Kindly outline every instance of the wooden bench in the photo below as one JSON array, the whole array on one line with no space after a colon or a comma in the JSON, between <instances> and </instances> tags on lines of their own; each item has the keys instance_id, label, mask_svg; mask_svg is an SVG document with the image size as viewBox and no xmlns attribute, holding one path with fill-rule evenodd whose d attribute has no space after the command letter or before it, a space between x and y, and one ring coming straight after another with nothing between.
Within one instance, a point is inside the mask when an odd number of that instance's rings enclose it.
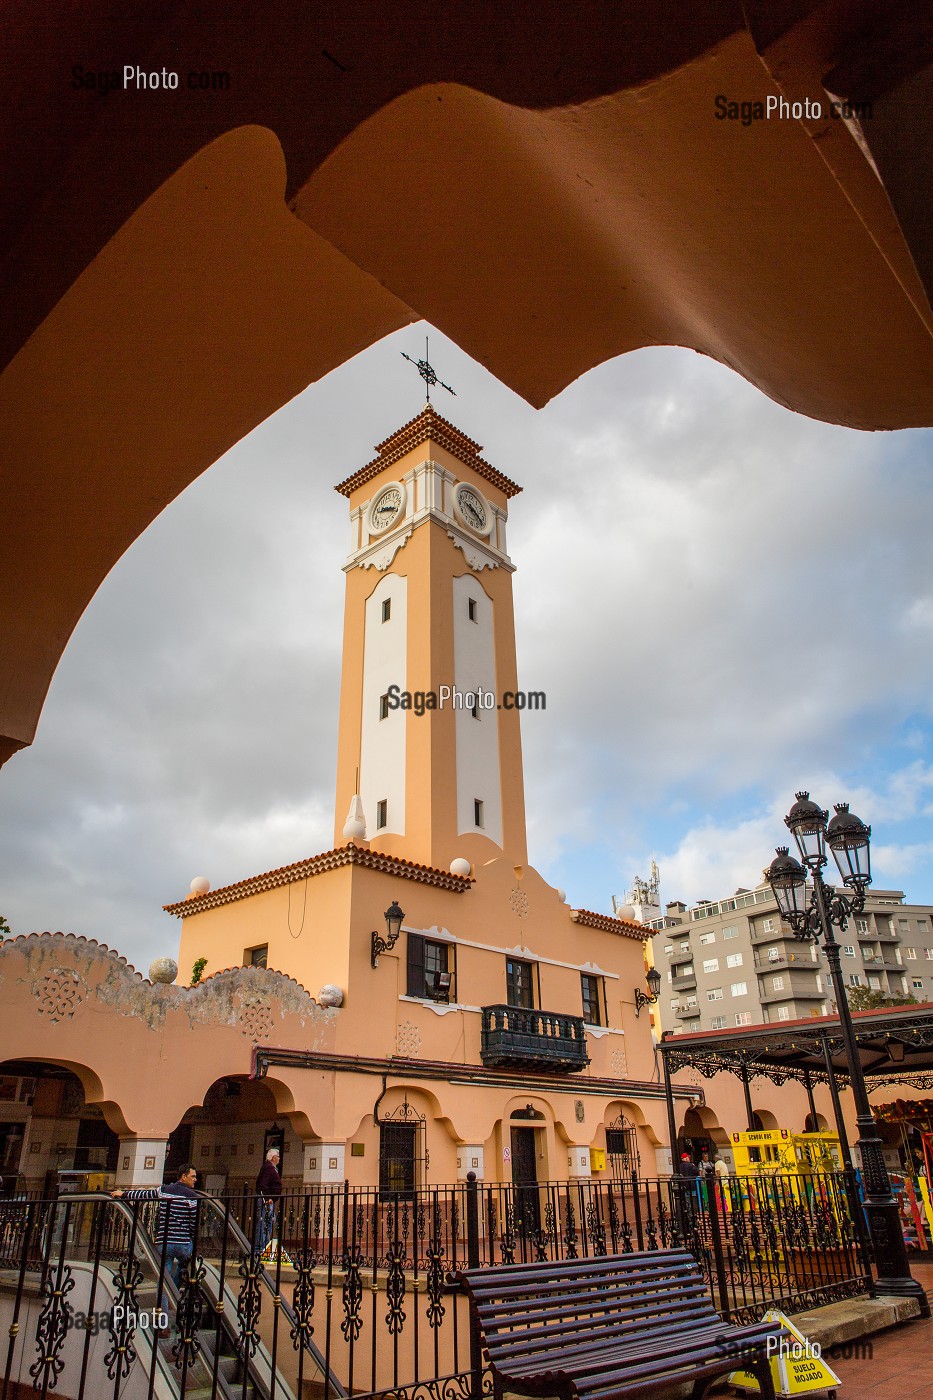
<instances>
[{"instance_id":1,"label":"wooden bench","mask_svg":"<svg viewBox=\"0 0 933 1400\"><path fill-rule=\"evenodd\" d=\"M508 1392L531 1396L558 1396L565 1400L610 1400L624 1396L643 1396L692 1380L694 1400L701 1400L712 1380L736 1369L754 1373L764 1398L775 1400L766 1350L767 1340L784 1334L780 1323L759 1323L737 1328L723 1322L711 1304L705 1281L693 1256L685 1250L639 1252L581 1260L465 1270L460 1279L470 1301L472 1365L475 1379L482 1365L481 1348L485 1348L491 1367L496 1400Z\"/></svg>"}]
</instances>

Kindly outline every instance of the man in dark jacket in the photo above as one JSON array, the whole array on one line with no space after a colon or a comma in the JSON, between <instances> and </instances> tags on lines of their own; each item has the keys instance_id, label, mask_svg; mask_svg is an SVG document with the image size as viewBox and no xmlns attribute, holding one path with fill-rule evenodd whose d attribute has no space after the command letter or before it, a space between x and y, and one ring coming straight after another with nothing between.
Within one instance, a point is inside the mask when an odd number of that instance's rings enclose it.
<instances>
[{"instance_id":1,"label":"man in dark jacket","mask_svg":"<svg viewBox=\"0 0 933 1400\"><path fill-rule=\"evenodd\" d=\"M256 1245L257 1253L262 1254L275 1231L276 1204L282 1193L282 1182L278 1167L280 1157L279 1148L273 1147L266 1152L266 1158L258 1175L256 1184L257 1200L257 1232Z\"/></svg>"},{"instance_id":2,"label":"man in dark jacket","mask_svg":"<svg viewBox=\"0 0 933 1400\"><path fill-rule=\"evenodd\" d=\"M169 1266L171 1278L177 1286L182 1268L189 1265L194 1249L196 1222L200 1195L194 1188L198 1172L192 1164L185 1163L179 1171L176 1181L166 1186L155 1188L140 1188L127 1191L114 1190L111 1195L131 1203L159 1201L153 1240L159 1250L165 1249L165 1261Z\"/></svg>"}]
</instances>

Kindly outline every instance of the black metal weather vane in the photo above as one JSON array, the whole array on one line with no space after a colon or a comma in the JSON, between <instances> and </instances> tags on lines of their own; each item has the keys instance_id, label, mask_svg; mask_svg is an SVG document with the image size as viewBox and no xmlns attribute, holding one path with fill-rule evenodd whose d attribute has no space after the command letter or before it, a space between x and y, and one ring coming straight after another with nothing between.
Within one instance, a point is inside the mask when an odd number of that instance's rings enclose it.
<instances>
[{"instance_id":1,"label":"black metal weather vane","mask_svg":"<svg viewBox=\"0 0 933 1400\"><path fill-rule=\"evenodd\" d=\"M402 356L416 367L426 386L426 402L430 404L430 391L432 386L438 385L456 397L456 392L450 386L439 379L428 358L428 338L426 337L425 359L421 360L415 360L404 352L401 352Z\"/></svg>"}]
</instances>

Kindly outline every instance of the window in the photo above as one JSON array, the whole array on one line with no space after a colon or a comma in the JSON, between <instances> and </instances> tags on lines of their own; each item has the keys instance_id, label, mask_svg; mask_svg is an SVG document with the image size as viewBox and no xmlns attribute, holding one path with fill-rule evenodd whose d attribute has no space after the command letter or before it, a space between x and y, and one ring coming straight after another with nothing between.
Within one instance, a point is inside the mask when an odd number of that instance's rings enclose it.
<instances>
[{"instance_id":1,"label":"window","mask_svg":"<svg viewBox=\"0 0 933 1400\"><path fill-rule=\"evenodd\" d=\"M923 982L921 978L912 978L911 981L911 985L914 990L923 991Z\"/></svg>"},{"instance_id":2,"label":"window","mask_svg":"<svg viewBox=\"0 0 933 1400\"><path fill-rule=\"evenodd\" d=\"M743 966L743 955L739 953L727 955L726 964L728 968L733 968Z\"/></svg>"},{"instance_id":3,"label":"window","mask_svg":"<svg viewBox=\"0 0 933 1400\"><path fill-rule=\"evenodd\" d=\"M786 1006L782 1006L777 1009L777 1019L781 1021L785 1021L790 1019L790 1008Z\"/></svg>"},{"instance_id":4,"label":"window","mask_svg":"<svg viewBox=\"0 0 933 1400\"><path fill-rule=\"evenodd\" d=\"M506 999L508 1005L522 1008L531 1009L535 1006L534 987L534 964L530 962L506 957Z\"/></svg>"},{"instance_id":5,"label":"window","mask_svg":"<svg viewBox=\"0 0 933 1400\"><path fill-rule=\"evenodd\" d=\"M679 948L680 952L689 952L690 948L689 941L685 941L680 943Z\"/></svg>"},{"instance_id":6,"label":"window","mask_svg":"<svg viewBox=\"0 0 933 1400\"><path fill-rule=\"evenodd\" d=\"M772 962L777 962L781 959L782 954L779 948L775 947L768 950L768 960Z\"/></svg>"},{"instance_id":7,"label":"window","mask_svg":"<svg viewBox=\"0 0 933 1400\"><path fill-rule=\"evenodd\" d=\"M868 985L871 990L881 990L881 979L876 975L870 975L868 977Z\"/></svg>"},{"instance_id":8,"label":"window","mask_svg":"<svg viewBox=\"0 0 933 1400\"><path fill-rule=\"evenodd\" d=\"M267 968L268 950L268 944L264 944L244 951L244 965L262 968Z\"/></svg>"},{"instance_id":9,"label":"window","mask_svg":"<svg viewBox=\"0 0 933 1400\"><path fill-rule=\"evenodd\" d=\"M856 930L857 933L869 933L869 922L867 918L862 917L855 920Z\"/></svg>"},{"instance_id":10,"label":"window","mask_svg":"<svg viewBox=\"0 0 933 1400\"><path fill-rule=\"evenodd\" d=\"M736 1013L735 1014L735 1024L738 1026L751 1024L752 1015L750 1011L741 1011Z\"/></svg>"},{"instance_id":11,"label":"window","mask_svg":"<svg viewBox=\"0 0 933 1400\"><path fill-rule=\"evenodd\" d=\"M715 942L715 932L705 932L699 936L699 943L702 945L709 945Z\"/></svg>"},{"instance_id":12,"label":"window","mask_svg":"<svg viewBox=\"0 0 933 1400\"><path fill-rule=\"evenodd\" d=\"M722 929L722 935L723 939L731 939L738 936L738 926L727 926Z\"/></svg>"},{"instance_id":13,"label":"window","mask_svg":"<svg viewBox=\"0 0 933 1400\"><path fill-rule=\"evenodd\" d=\"M909 931L909 920L905 918L900 918L898 921L898 927L901 932L905 932Z\"/></svg>"},{"instance_id":14,"label":"window","mask_svg":"<svg viewBox=\"0 0 933 1400\"><path fill-rule=\"evenodd\" d=\"M717 957L712 959L708 959L703 962L703 973L714 973L719 971L719 961Z\"/></svg>"},{"instance_id":15,"label":"window","mask_svg":"<svg viewBox=\"0 0 933 1400\"><path fill-rule=\"evenodd\" d=\"M927 946L924 950L924 955L927 960L933 960L933 948Z\"/></svg>"},{"instance_id":16,"label":"window","mask_svg":"<svg viewBox=\"0 0 933 1400\"><path fill-rule=\"evenodd\" d=\"M407 995L414 997L448 1003L453 997L454 945L429 939L417 934L409 932L407 948Z\"/></svg>"},{"instance_id":17,"label":"window","mask_svg":"<svg viewBox=\"0 0 933 1400\"><path fill-rule=\"evenodd\" d=\"M477 603L475 599L469 597L468 602L468 616L469 620L475 623L478 621L477 610Z\"/></svg>"},{"instance_id":18,"label":"window","mask_svg":"<svg viewBox=\"0 0 933 1400\"><path fill-rule=\"evenodd\" d=\"M710 1023L710 1028L715 1030L718 1029L724 1029L727 1024L727 1018L724 1016L716 1016L711 1018Z\"/></svg>"},{"instance_id":19,"label":"window","mask_svg":"<svg viewBox=\"0 0 933 1400\"><path fill-rule=\"evenodd\" d=\"M388 717L389 711L389 699L388 694L384 694L380 697L379 706L379 717L380 721L384 720Z\"/></svg>"},{"instance_id":20,"label":"window","mask_svg":"<svg viewBox=\"0 0 933 1400\"><path fill-rule=\"evenodd\" d=\"M416 1182L416 1126L402 1123L381 1123L380 1128L379 1165L379 1184L380 1196L384 1199L388 1196L412 1196Z\"/></svg>"},{"instance_id":21,"label":"window","mask_svg":"<svg viewBox=\"0 0 933 1400\"><path fill-rule=\"evenodd\" d=\"M482 800L478 799L474 799L474 825L478 828L484 828L484 805Z\"/></svg>"},{"instance_id":22,"label":"window","mask_svg":"<svg viewBox=\"0 0 933 1400\"><path fill-rule=\"evenodd\" d=\"M842 950L844 955L848 957L855 957L855 949L854 945L845 945Z\"/></svg>"},{"instance_id":23,"label":"window","mask_svg":"<svg viewBox=\"0 0 933 1400\"><path fill-rule=\"evenodd\" d=\"M854 973L849 975L849 985L854 986L861 986L862 984L859 974Z\"/></svg>"},{"instance_id":24,"label":"window","mask_svg":"<svg viewBox=\"0 0 933 1400\"><path fill-rule=\"evenodd\" d=\"M377 802L377 815L376 822L377 830L385 829L387 826L387 799L382 799Z\"/></svg>"},{"instance_id":25,"label":"window","mask_svg":"<svg viewBox=\"0 0 933 1400\"><path fill-rule=\"evenodd\" d=\"M714 1001L723 999L723 988L712 988L707 990L707 997L708 1001Z\"/></svg>"},{"instance_id":26,"label":"window","mask_svg":"<svg viewBox=\"0 0 933 1400\"><path fill-rule=\"evenodd\" d=\"M672 955L674 950L672 945L664 945L664 953L667 955Z\"/></svg>"},{"instance_id":27,"label":"window","mask_svg":"<svg viewBox=\"0 0 933 1400\"><path fill-rule=\"evenodd\" d=\"M732 996L741 996L747 994L747 983L744 981L731 984L730 990Z\"/></svg>"},{"instance_id":28,"label":"window","mask_svg":"<svg viewBox=\"0 0 933 1400\"><path fill-rule=\"evenodd\" d=\"M381 610L381 618L383 624L390 620L391 614L391 598L387 598L382 601Z\"/></svg>"},{"instance_id":29,"label":"window","mask_svg":"<svg viewBox=\"0 0 933 1400\"><path fill-rule=\"evenodd\" d=\"M784 976L776 976L772 979L773 989L775 991L784 991Z\"/></svg>"},{"instance_id":30,"label":"window","mask_svg":"<svg viewBox=\"0 0 933 1400\"><path fill-rule=\"evenodd\" d=\"M589 1024L599 1026L604 1023L603 1010L605 1000L602 978L587 974L581 974L581 985L583 1009L583 1020Z\"/></svg>"},{"instance_id":31,"label":"window","mask_svg":"<svg viewBox=\"0 0 933 1400\"><path fill-rule=\"evenodd\" d=\"M817 991L821 993L823 989L822 984L822 979L820 974L816 974L815 979L815 986Z\"/></svg>"},{"instance_id":32,"label":"window","mask_svg":"<svg viewBox=\"0 0 933 1400\"><path fill-rule=\"evenodd\" d=\"M686 976L694 976L694 968L692 962L679 964L674 970L674 975L679 977Z\"/></svg>"},{"instance_id":33,"label":"window","mask_svg":"<svg viewBox=\"0 0 933 1400\"><path fill-rule=\"evenodd\" d=\"M766 918L761 921L760 930L764 933L769 933L775 931L775 922L773 918Z\"/></svg>"},{"instance_id":34,"label":"window","mask_svg":"<svg viewBox=\"0 0 933 1400\"><path fill-rule=\"evenodd\" d=\"M672 1010L676 1010L680 1005L680 997L675 997L670 999L670 1005Z\"/></svg>"},{"instance_id":35,"label":"window","mask_svg":"<svg viewBox=\"0 0 933 1400\"><path fill-rule=\"evenodd\" d=\"M911 961L917 959L917 950L914 948L906 948L906 954L907 960Z\"/></svg>"}]
</instances>

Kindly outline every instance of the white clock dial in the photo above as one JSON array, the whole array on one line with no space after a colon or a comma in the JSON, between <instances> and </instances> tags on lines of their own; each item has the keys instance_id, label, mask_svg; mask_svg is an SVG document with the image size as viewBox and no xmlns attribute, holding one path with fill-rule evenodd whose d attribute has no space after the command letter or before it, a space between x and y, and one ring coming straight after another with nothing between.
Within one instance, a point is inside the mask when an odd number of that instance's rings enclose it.
<instances>
[{"instance_id":1,"label":"white clock dial","mask_svg":"<svg viewBox=\"0 0 933 1400\"><path fill-rule=\"evenodd\" d=\"M455 491L455 501L457 512L464 523L477 533L488 534L491 527L492 519L490 508L477 490L467 485L461 483Z\"/></svg>"},{"instance_id":2,"label":"white clock dial","mask_svg":"<svg viewBox=\"0 0 933 1400\"><path fill-rule=\"evenodd\" d=\"M370 508L370 533L379 533L385 530L395 522L401 513L404 502L402 487L394 483L384 488L374 500Z\"/></svg>"}]
</instances>

